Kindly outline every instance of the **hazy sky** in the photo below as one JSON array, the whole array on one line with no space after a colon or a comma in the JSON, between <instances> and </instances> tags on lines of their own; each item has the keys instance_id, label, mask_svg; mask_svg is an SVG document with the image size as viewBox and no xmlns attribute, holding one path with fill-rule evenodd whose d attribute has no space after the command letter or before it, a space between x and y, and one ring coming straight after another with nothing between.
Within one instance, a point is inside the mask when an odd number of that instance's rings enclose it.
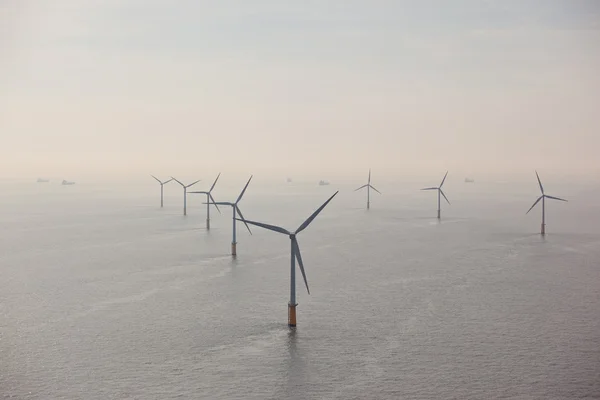
<instances>
[{"instance_id":1,"label":"hazy sky","mask_svg":"<svg viewBox=\"0 0 600 400\"><path fill-rule=\"evenodd\" d=\"M251 172L265 176L343 179L371 167L382 176L442 175L446 168L459 175L532 174L534 167L547 174L600 174L600 0L427 0L313 0L297 1L273 0L105 0L0 0L0 178L54 176L69 178L153 174L211 178L216 171L244 176Z\"/></svg>"}]
</instances>

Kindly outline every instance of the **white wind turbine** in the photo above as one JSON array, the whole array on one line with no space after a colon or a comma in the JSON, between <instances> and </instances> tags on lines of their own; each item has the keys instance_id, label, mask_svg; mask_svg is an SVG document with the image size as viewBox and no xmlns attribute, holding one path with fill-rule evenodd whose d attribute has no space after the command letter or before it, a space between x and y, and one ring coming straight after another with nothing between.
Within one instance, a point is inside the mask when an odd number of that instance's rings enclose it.
<instances>
[{"instance_id":1,"label":"white wind turbine","mask_svg":"<svg viewBox=\"0 0 600 400\"><path fill-rule=\"evenodd\" d=\"M187 189L192 186L201 181L199 180L198 180L188 185L184 185L183 183L176 179L177 178L172 177L172 179L179 183L182 186L184 194L184 202L183 215L187 215Z\"/></svg>"},{"instance_id":2,"label":"white wind turbine","mask_svg":"<svg viewBox=\"0 0 600 400\"><path fill-rule=\"evenodd\" d=\"M207 213L206 226L207 230L210 230L210 202L214 203L214 198L213 198L211 193L215 186L220 176L220 172L217 177L209 190L210 191L198 191L188 192L191 194L205 194L207 198L206 202L207 206ZM219 212L220 214L220 211L217 205L213 204Z\"/></svg>"},{"instance_id":3,"label":"white wind turbine","mask_svg":"<svg viewBox=\"0 0 600 400\"><path fill-rule=\"evenodd\" d=\"M216 206L218 205L231 206L233 213L233 231L231 247L231 251L233 256L237 255L236 229L236 220L237 222L236 214L239 214L243 221L244 217L238 205L242 198L253 176L251 176L244 187L240 194L235 202L207 202ZM244 224L245 224L250 234L252 233L248 225L244 220Z\"/></svg>"},{"instance_id":4,"label":"white wind turbine","mask_svg":"<svg viewBox=\"0 0 600 400\"><path fill-rule=\"evenodd\" d=\"M441 200L440 195L444 197L446 201L447 201L449 205L450 203L446 196L442 190L442 187L448 174L448 171L447 171L439 187L432 187L421 189L422 190L437 190L438 192L438 203L437 218L440 219L441 217Z\"/></svg>"},{"instance_id":5,"label":"white wind turbine","mask_svg":"<svg viewBox=\"0 0 600 400\"><path fill-rule=\"evenodd\" d=\"M368 182L368 183L354 190L357 191L363 189L363 188L367 188L367 209L370 209L370 189L372 189L376 191L377 193L382 194L377 189L370 184L371 180L371 169L369 169Z\"/></svg>"},{"instance_id":6,"label":"white wind turbine","mask_svg":"<svg viewBox=\"0 0 600 400\"><path fill-rule=\"evenodd\" d=\"M161 204L161 209L163 206L163 192L164 194L163 187L164 185L172 181L174 179L172 178L163 182L161 182L158 178L153 175L151 175L160 185Z\"/></svg>"},{"instance_id":7,"label":"white wind turbine","mask_svg":"<svg viewBox=\"0 0 600 400\"><path fill-rule=\"evenodd\" d=\"M537 171L536 170L536 175L540 188L542 194L534 203L527 212L526 214L527 214L537 205L540 200L542 201L542 216L541 231L541 235L545 235L545 198L567 202L567 200L560 198L547 195L546 195Z\"/></svg>"},{"instance_id":8,"label":"white wind turbine","mask_svg":"<svg viewBox=\"0 0 600 400\"><path fill-rule=\"evenodd\" d=\"M310 294L304 267L296 235L303 231L338 193L337 190L333 195L293 232L291 232L281 227L248 220L240 219L243 222L284 234L289 236L291 245L291 253L290 284L290 300L288 304L288 327L296 327L296 301L295 264L296 258L308 292Z\"/></svg>"}]
</instances>

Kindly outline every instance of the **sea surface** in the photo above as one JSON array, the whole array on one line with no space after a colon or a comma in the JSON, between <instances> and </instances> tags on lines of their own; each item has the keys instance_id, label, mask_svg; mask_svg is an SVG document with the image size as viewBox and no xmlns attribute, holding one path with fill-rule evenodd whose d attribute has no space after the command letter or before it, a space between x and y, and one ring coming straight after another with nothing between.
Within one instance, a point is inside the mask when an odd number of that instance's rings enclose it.
<instances>
[{"instance_id":1,"label":"sea surface","mask_svg":"<svg viewBox=\"0 0 600 400\"><path fill-rule=\"evenodd\" d=\"M238 258L230 257L231 209L211 210L212 230L205 230L205 196L188 196L188 216L182 216L182 189L176 184L165 185L165 208L160 208L159 185L142 177L139 185L106 185L82 182L72 186L13 181L3 182L0 194L0 399L530 399L599 399L600 391L600 187L545 182L547 193L569 199L568 203L547 201L547 237L539 236L541 208L524 215L540 193L534 176L530 184L446 182L444 190L453 205L443 204L442 221L436 220L436 193L419 191L419 184L374 185L384 194L372 193L372 210L365 210L366 194L346 185L270 184L254 179L239 205L246 218L295 229L338 188L340 193L298 238L312 294L308 295L298 272L298 327L291 331L287 325L290 276L290 238L253 226L252 235L238 222ZM217 201L234 201L245 181L223 177L213 193ZM207 190L206 183L199 183L195 190Z\"/></svg>"}]
</instances>

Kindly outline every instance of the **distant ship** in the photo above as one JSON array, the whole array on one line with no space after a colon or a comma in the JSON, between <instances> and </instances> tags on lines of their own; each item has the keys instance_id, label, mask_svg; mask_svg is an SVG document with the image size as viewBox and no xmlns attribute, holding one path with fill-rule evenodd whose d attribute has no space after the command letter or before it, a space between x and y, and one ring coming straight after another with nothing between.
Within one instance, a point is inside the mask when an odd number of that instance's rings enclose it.
<instances>
[{"instance_id":1,"label":"distant ship","mask_svg":"<svg viewBox=\"0 0 600 400\"><path fill-rule=\"evenodd\" d=\"M75 183L76 182L66 181L68 180L63 180L62 183L62 185L74 185Z\"/></svg>"},{"instance_id":2,"label":"distant ship","mask_svg":"<svg viewBox=\"0 0 600 400\"><path fill-rule=\"evenodd\" d=\"M292 181L292 179L288 177L286 181L287 183L291 183Z\"/></svg>"},{"instance_id":3,"label":"distant ship","mask_svg":"<svg viewBox=\"0 0 600 400\"><path fill-rule=\"evenodd\" d=\"M37 181L37 183L48 183L49 181L48 179L38 178Z\"/></svg>"},{"instance_id":4,"label":"distant ship","mask_svg":"<svg viewBox=\"0 0 600 400\"><path fill-rule=\"evenodd\" d=\"M328 184L330 183L323 180L320 180L319 183L320 186L330 185Z\"/></svg>"},{"instance_id":5,"label":"distant ship","mask_svg":"<svg viewBox=\"0 0 600 400\"><path fill-rule=\"evenodd\" d=\"M465 178L465 183L474 183L474 179L470 178Z\"/></svg>"}]
</instances>

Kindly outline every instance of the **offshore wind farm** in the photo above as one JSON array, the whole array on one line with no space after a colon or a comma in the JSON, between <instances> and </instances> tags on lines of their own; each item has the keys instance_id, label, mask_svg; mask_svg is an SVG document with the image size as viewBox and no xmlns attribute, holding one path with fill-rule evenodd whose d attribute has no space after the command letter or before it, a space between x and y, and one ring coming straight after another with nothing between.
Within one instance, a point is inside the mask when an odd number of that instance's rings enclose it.
<instances>
[{"instance_id":1,"label":"offshore wind farm","mask_svg":"<svg viewBox=\"0 0 600 400\"><path fill-rule=\"evenodd\" d=\"M600 1L584 0L325 1L295 2L278 0L217 2L10 0L0 4L0 138L0 399L168 400L173 399L258 400L600 399L600 112Z\"/></svg>"},{"instance_id":2,"label":"offshore wind farm","mask_svg":"<svg viewBox=\"0 0 600 400\"><path fill-rule=\"evenodd\" d=\"M276 184L254 177L252 188L223 174L211 194L216 200L229 199L236 219L227 213L213 215L209 231L197 201L191 202L188 216L181 219L180 190L166 190L163 209L156 201L156 183L118 187L78 185L67 193L59 186L16 186L12 196L0 195L3 232L0 241L4 278L0 283L4 317L20 322L3 331L3 339L14 350L3 353L2 388L17 397L30 390L38 399L56 393L102 392L117 398L130 389L143 398L160 398L159 390L188 398L200 393L211 398L281 398L291 385L309 397L325 391L340 398L355 395L366 398L382 389L401 396L407 384L418 397L443 398L449 387L427 384L430 370L446 382L468 374L472 380L452 389L458 393L529 394L535 397L580 397L593 390L582 383L593 380L591 369L598 343L595 323L598 270L590 261L600 258L600 232L591 215L599 215L591 189L552 181L553 192L565 194L577 207L552 208L552 231L541 237L522 212L533 192L531 186L478 181L477 187L448 178L443 185L454 193L453 213L438 221L436 216L427 217L428 204L416 190L418 184L379 183L385 193L367 214L356 208L355 185L335 185L335 198L316 184ZM232 221L260 227L245 238L243 256L232 257L224 248L232 236ZM89 380L85 389L77 389L78 371L104 376L112 381ZM220 379L230 369L246 383ZM566 347L577 339L582 352L575 357ZM298 269L308 293L295 290ZM319 375L307 374L306 362L319 366ZM23 363L25 352L36 352L36 358ZM39 363L55 365L53 369L35 369ZM243 216L236 208L243 199ZM551 358L556 365L543 364Z\"/></svg>"}]
</instances>

